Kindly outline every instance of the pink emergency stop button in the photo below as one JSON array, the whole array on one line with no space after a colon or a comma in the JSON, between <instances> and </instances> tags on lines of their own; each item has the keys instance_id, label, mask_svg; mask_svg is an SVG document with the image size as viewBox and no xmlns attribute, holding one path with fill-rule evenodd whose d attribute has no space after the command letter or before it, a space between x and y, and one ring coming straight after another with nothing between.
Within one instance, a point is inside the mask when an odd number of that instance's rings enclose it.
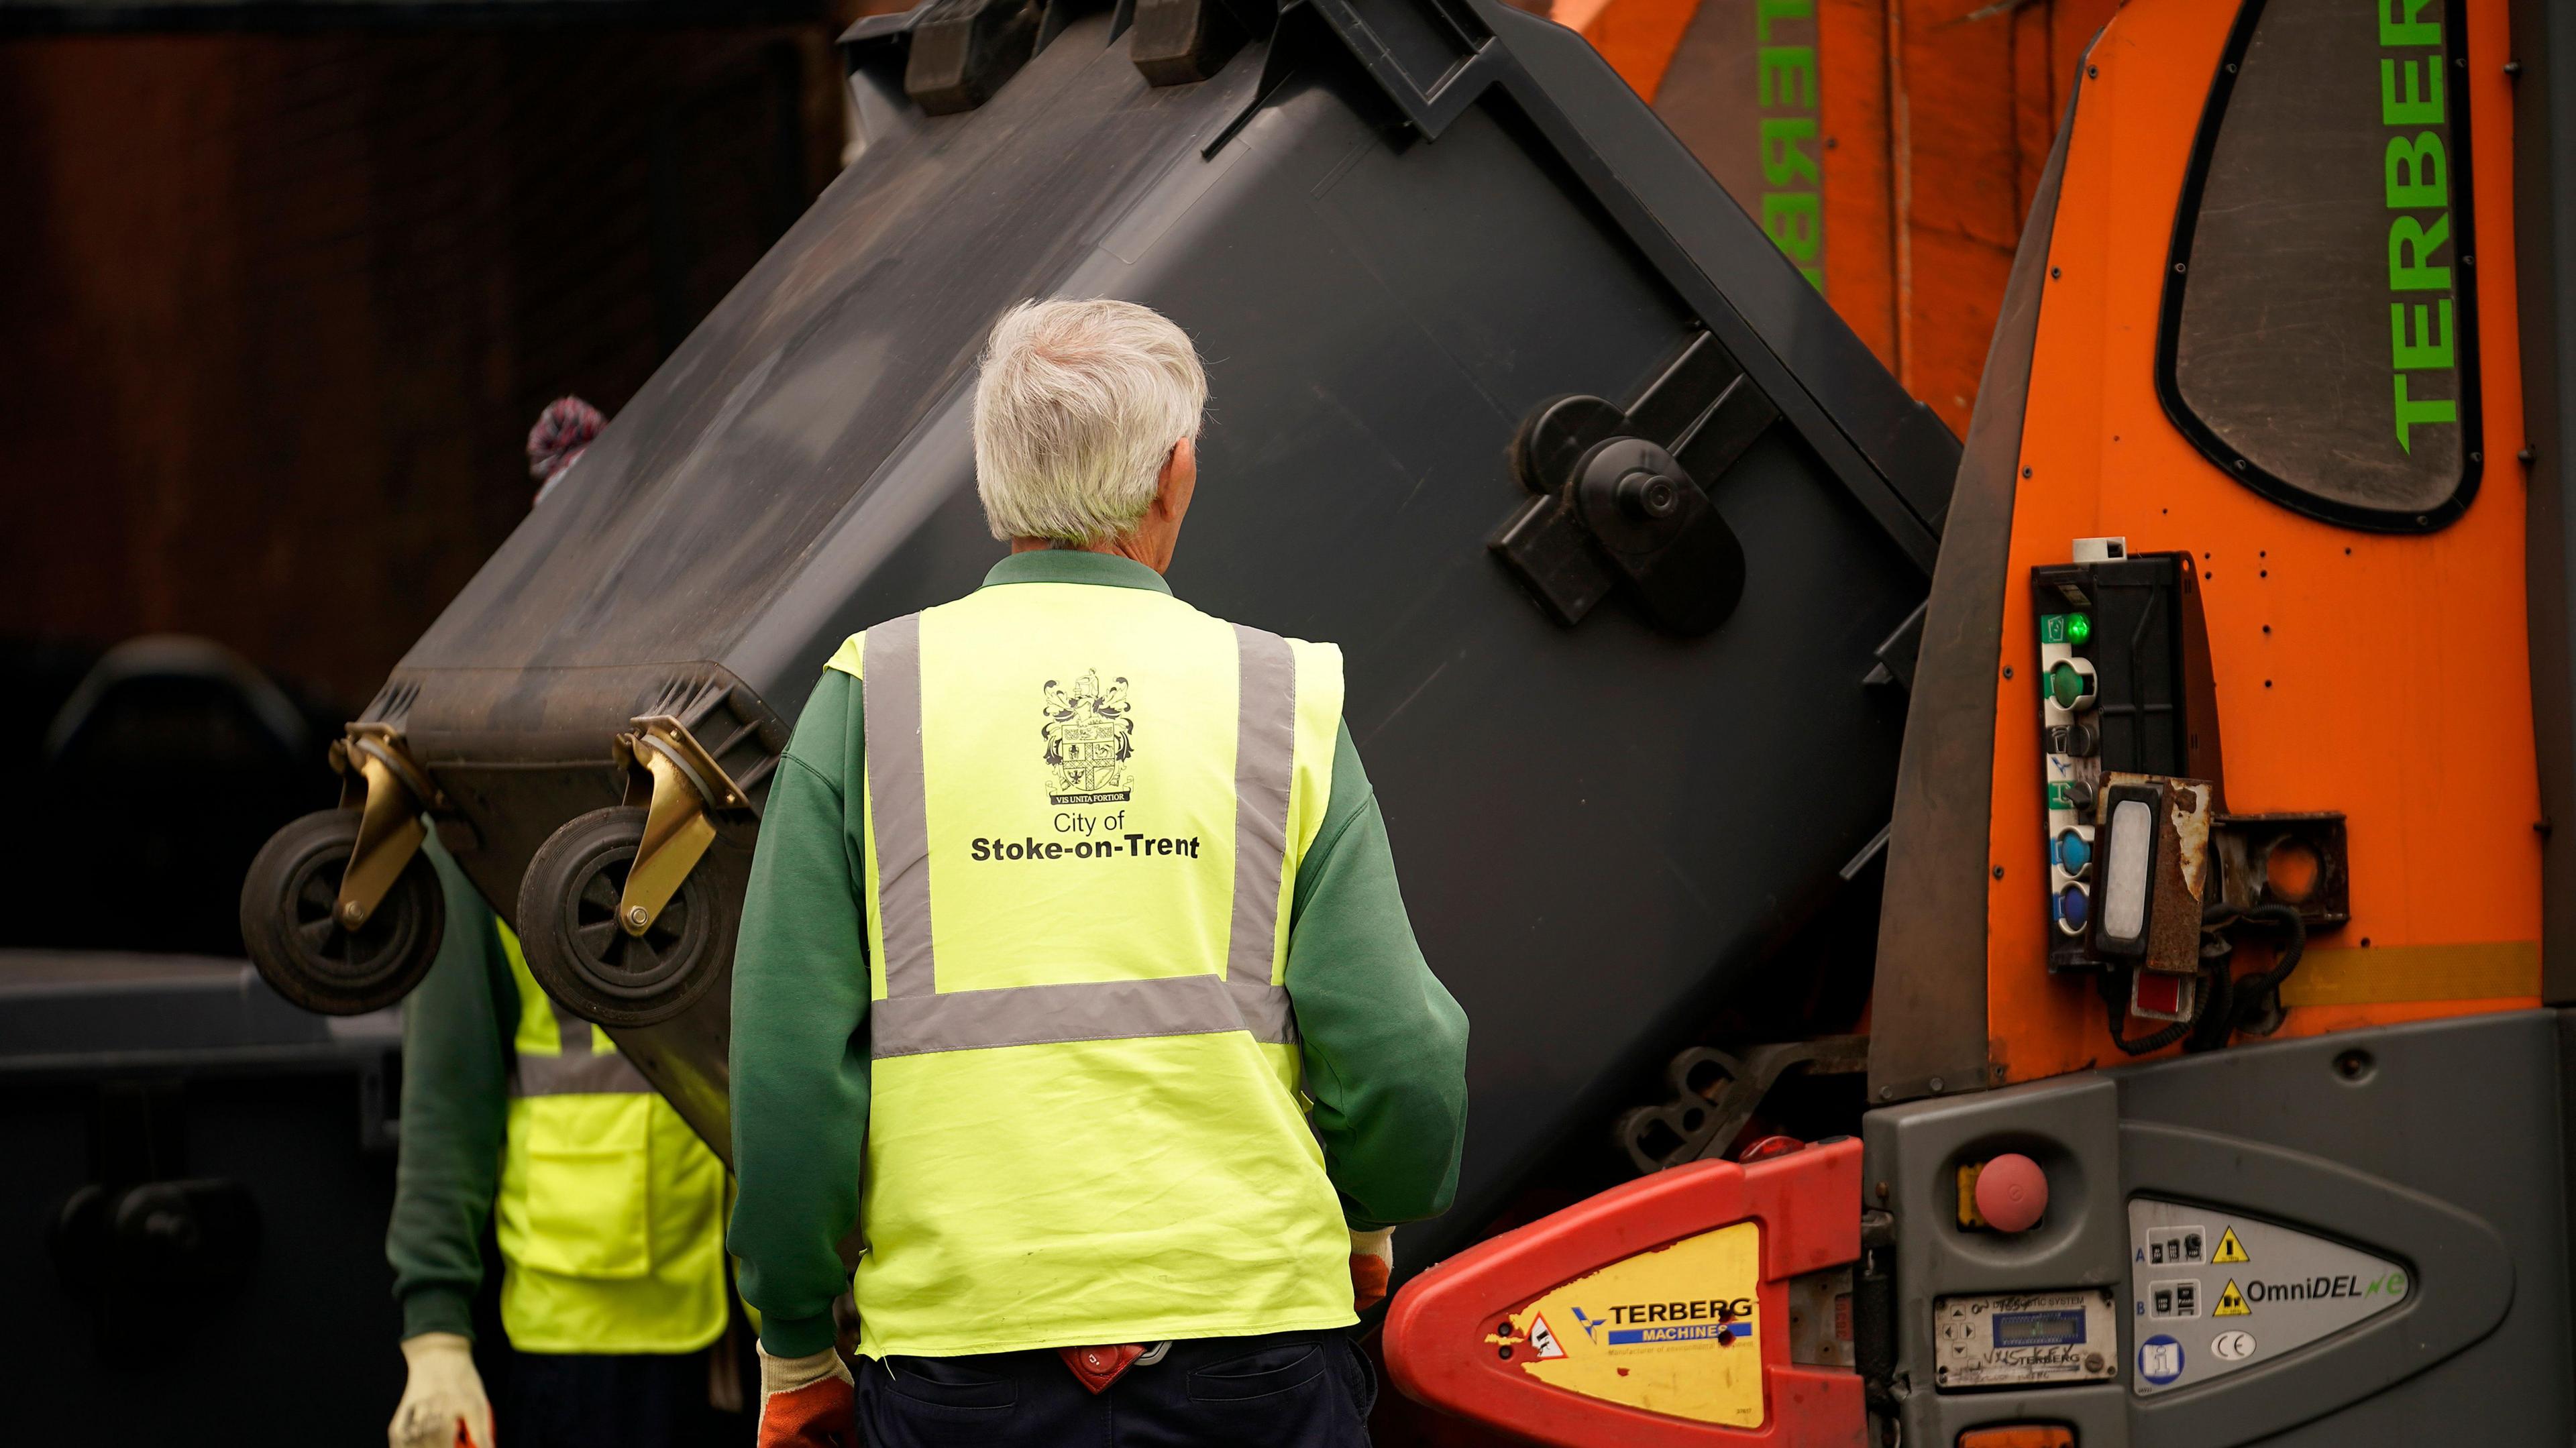
<instances>
[{"instance_id":1,"label":"pink emergency stop button","mask_svg":"<svg viewBox=\"0 0 2576 1448\"><path fill-rule=\"evenodd\" d=\"M2023 1232L2038 1222L2046 1210L2049 1184L2041 1168L2030 1157L2017 1153L2004 1153L1986 1162L1977 1176L1974 1189L1974 1204L1979 1215L1998 1232Z\"/></svg>"}]
</instances>

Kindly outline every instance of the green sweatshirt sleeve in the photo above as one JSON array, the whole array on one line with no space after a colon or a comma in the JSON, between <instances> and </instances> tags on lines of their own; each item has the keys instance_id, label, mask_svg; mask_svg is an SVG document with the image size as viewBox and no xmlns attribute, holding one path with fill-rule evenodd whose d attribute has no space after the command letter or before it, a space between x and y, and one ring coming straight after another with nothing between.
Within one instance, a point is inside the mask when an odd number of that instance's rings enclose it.
<instances>
[{"instance_id":1,"label":"green sweatshirt sleeve","mask_svg":"<svg viewBox=\"0 0 2576 1448\"><path fill-rule=\"evenodd\" d=\"M497 1190L507 1115L508 1043L516 1028L518 1003L488 905L434 838L424 845L446 897L441 946L426 977L404 1004L404 1045L396 1190L386 1247L407 1338L435 1330L472 1336L472 1301L483 1279L479 1242Z\"/></svg>"},{"instance_id":2,"label":"green sweatshirt sleeve","mask_svg":"<svg viewBox=\"0 0 2576 1448\"><path fill-rule=\"evenodd\" d=\"M835 1245L857 1220L870 1092L870 1050L865 1028L870 993L858 885L861 875L860 781L864 767L860 684L846 674L827 670L804 709L766 801L736 950L730 1073L735 1167L739 1188L728 1240L741 1265L742 1294L762 1314L761 1339L773 1356L806 1356L833 1344L832 1302L850 1286Z\"/></svg>"},{"instance_id":3,"label":"green sweatshirt sleeve","mask_svg":"<svg viewBox=\"0 0 2576 1448\"><path fill-rule=\"evenodd\" d=\"M1366 1231L1438 1215L1454 1197L1465 1130L1467 1021L1463 1011L1430 969L1416 942L1400 895L1385 824L1345 723L1337 740L1331 800L1314 845L1301 862L1293 893L1286 981L1302 1038L1306 1089L1315 1104L1311 1119L1351 1229Z\"/></svg>"}]
</instances>

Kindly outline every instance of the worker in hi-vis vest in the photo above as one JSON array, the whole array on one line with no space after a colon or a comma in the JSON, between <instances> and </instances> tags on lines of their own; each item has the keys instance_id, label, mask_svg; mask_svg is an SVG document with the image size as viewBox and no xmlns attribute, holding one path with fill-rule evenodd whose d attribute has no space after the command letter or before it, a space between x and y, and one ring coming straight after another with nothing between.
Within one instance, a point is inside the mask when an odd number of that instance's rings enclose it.
<instances>
[{"instance_id":1,"label":"worker in hi-vis vest","mask_svg":"<svg viewBox=\"0 0 2576 1448\"><path fill-rule=\"evenodd\" d=\"M1195 442L1208 385L1188 337L1150 309L1115 301L1053 301L1015 308L992 329L974 399L975 474L989 524L1013 549L967 598L874 626L841 646L807 702L768 796L737 949L730 1072L739 1196L729 1239L762 1322L763 1447L868 1443L1362 1445L1375 1381L1347 1329L1385 1291L1394 1225L1442 1212L1454 1192L1464 1128L1466 1019L1421 957L1399 895L1385 826L1342 719L1339 651L1211 618L1175 598L1162 578L1196 482ZM835 1353L832 1301L848 1290L858 1306L858 1382ZM865 1240L853 1280L833 1250L855 1223Z\"/></svg>"},{"instance_id":2,"label":"worker in hi-vis vest","mask_svg":"<svg viewBox=\"0 0 2576 1448\"><path fill-rule=\"evenodd\" d=\"M598 1029L552 1002L530 975L518 942L434 839L424 846L438 872L447 908L439 953L405 1006L398 1181L386 1246L402 1311L408 1381L388 1434L392 1448L494 1448L494 1413L473 1360L473 1302L484 1276L479 1241L490 1219L502 1260L500 1320L516 1356L499 1418L511 1448L660 1448L707 1408L712 1384L733 1384L732 1361L709 1362L731 1314L721 1223L728 1186L721 1162ZM528 444L537 481L550 485L599 427L599 414L571 398L548 408Z\"/></svg>"}]
</instances>

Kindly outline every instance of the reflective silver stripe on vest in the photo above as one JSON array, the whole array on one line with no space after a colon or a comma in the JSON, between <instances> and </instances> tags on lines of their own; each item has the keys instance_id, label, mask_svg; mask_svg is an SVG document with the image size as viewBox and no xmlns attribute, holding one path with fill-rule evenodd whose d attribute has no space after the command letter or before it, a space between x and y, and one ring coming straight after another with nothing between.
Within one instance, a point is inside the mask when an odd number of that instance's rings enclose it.
<instances>
[{"instance_id":1,"label":"reflective silver stripe on vest","mask_svg":"<svg viewBox=\"0 0 2576 1448\"><path fill-rule=\"evenodd\" d=\"M557 1027L560 1054L551 1056L516 1052L509 1088L512 1097L531 1097L582 1094L643 1094L654 1090L629 1059L620 1053L595 1053L590 1023L549 999Z\"/></svg>"},{"instance_id":2,"label":"reflective silver stripe on vest","mask_svg":"<svg viewBox=\"0 0 2576 1448\"><path fill-rule=\"evenodd\" d=\"M1214 1033L1246 1029L1246 1022L1228 988L1212 974L1164 978L1009 987L887 999L873 1004L874 1056L884 1057L1005 1046Z\"/></svg>"},{"instance_id":3,"label":"reflective silver stripe on vest","mask_svg":"<svg viewBox=\"0 0 2576 1448\"><path fill-rule=\"evenodd\" d=\"M1295 669L1293 652L1283 638L1236 624L1239 684L1234 871L1227 981L1242 1006L1247 1023L1262 1040L1291 1040L1285 999L1271 985L1282 871L1285 861L1295 739Z\"/></svg>"},{"instance_id":4,"label":"reflective silver stripe on vest","mask_svg":"<svg viewBox=\"0 0 2576 1448\"><path fill-rule=\"evenodd\" d=\"M863 722L867 777L878 862L878 890L888 997L930 996L936 989L931 927L920 655L920 615L914 614L867 630L863 637Z\"/></svg>"},{"instance_id":5,"label":"reflective silver stripe on vest","mask_svg":"<svg viewBox=\"0 0 2576 1448\"><path fill-rule=\"evenodd\" d=\"M864 725L888 994L871 1006L872 1055L877 1058L1009 1046L1247 1031L1263 1043L1290 1043L1296 1039L1290 994L1270 981L1285 855L1295 741L1295 669L1292 648L1277 636L1235 625L1240 666L1236 784L1235 872L1224 979L1215 974L938 992L932 955L918 614L868 631L863 644Z\"/></svg>"}]
</instances>

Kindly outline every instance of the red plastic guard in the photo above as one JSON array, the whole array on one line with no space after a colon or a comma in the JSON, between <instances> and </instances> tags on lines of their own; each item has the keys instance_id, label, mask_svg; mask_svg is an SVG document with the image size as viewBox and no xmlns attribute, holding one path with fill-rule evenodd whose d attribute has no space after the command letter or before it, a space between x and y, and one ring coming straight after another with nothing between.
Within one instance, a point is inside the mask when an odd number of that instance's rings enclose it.
<instances>
[{"instance_id":1,"label":"red plastic guard","mask_svg":"<svg viewBox=\"0 0 2576 1448\"><path fill-rule=\"evenodd\" d=\"M1701 1162L1624 1185L1476 1246L1423 1272L1396 1297L1385 1328L1386 1359L1397 1387L1424 1404L1551 1443L1570 1445L1770 1445L1774 1448L1864 1448L1866 1433L1863 1385L1853 1371L1790 1362L1787 1280L1858 1258L1862 1145L1846 1137L1754 1163ZM1703 1313L1709 1302L1654 1303L1656 1327L1617 1329L1613 1322L1647 1322L1642 1306L1564 1310L1578 1319L1563 1326L1514 1325L1513 1318L1579 1278L1743 1221L1758 1225L1758 1310L1742 1329L1760 1355L1761 1407L1758 1425L1732 1426L1649 1410L1542 1381L1540 1373L1568 1355L1548 1338L1574 1332L1648 1344L1625 1357L1645 1371L1685 1359L1655 1355L1655 1342L1687 1337L1696 1346L1731 1333L1729 1313Z\"/></svg>"}]
</instances>

